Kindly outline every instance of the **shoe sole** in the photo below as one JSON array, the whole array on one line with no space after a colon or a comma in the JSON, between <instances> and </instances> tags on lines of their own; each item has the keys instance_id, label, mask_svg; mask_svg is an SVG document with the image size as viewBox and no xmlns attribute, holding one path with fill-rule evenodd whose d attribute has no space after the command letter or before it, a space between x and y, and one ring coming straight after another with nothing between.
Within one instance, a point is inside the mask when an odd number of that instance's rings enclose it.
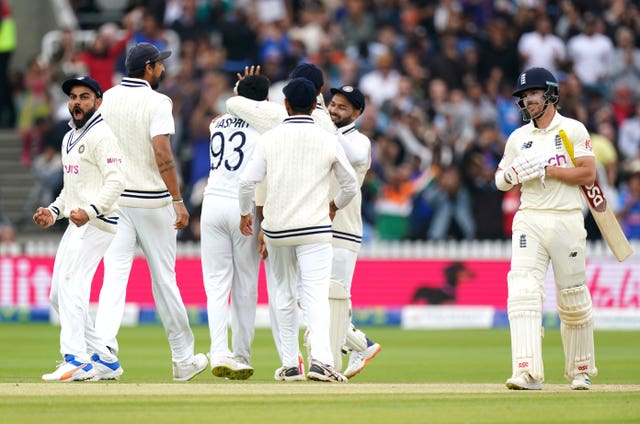
<instances>
[{"instance_id":1,"label":"shoe sole","mask_svg":"<svg viewBox=\"0 0 640 424\"><path fill-rule=\"evenodd\" d=\"M323 374L318 373L314 372L309 372L306 378L309 380L323 382L338 383L342 383L347 382L347 380L341 381L325 375Z\"/></svg>"},{"instance_id":2,"label":"shoe sole","mask_svg":"<svg viewBox=\"0 0 640 424\"><path fill-rule=\"evenodd\" d=\"M543 386L539 385L526 387L527 386L521 386L517 384L508 382L504 384L506 385L506 387L511 390L541 390Z\"/></svg>"},{"instance_id":3,"label":"shoe sole","mask_svg":"<svg viewBox=\"0 0 640 424\"><path fill-rule=\"evenodd\" d=\"M303 381L305 380L305 376L303 375L294 375L296 376L291 376L279 377L274 380L278 381Z\"/></svg>"},{"instance_id":4,"label":"shoe sole","mask_svg":"<svg viewBox=\"0 0 640 424\"><path fill-rule=\"evenodd\" d=\"M585 391L590 389L590 385L572 385L574 384L570 385L571 390Z\"/></svg>"},{"instance_id":5,"label":"shoe sole","mask_svg":"<svg viewBox=\"0 0 640 424\"><path fill-rule=\"evenodd\" d=\"M232 370L229 366L225 365L217 365L219 366L214 366L211 371L214 376L222 378L227 378L231 376Z\"/></svg>"},{"instance_id":6,"label":"shoe sole","mask_svg":"<svg viewBox=\"0 0 640 424\"><path fill-rule=\"evenodd\" d=\"M101 374L100 375L96 374L91 380L93 381L112 380L119 380L120 376L123 374L123 370L124 369L120 368L117 370L113 371L109 373Z\"/></svg>"},{"instance_id":7,"label":"shoe sole","mask_svg":"<svg viewBox=\"0 0 640 424\"><path fill-rule=\"evenodd\" d=\"M174 376L173 380L176 381L189 381L201 373L206 369L208 364L207 364L204 366L199 370L189 375L184 377L178 378Z\"/></svg>"},{"instance_id":8,"label":"shoe sole","mask_svg":"<svg viewBox=\"0 0 640 424\"><path fill-rule=\"evenodd\" d=\"M44 382L64 383L78 381L90 381L94 379L96 375L94 374L96 373L85 373L84 375L80 377L76 377L72 376L68 378L64 379L45 379L43 375L42 380Z\"/></svg>"},{"instance_id":9,"label":"shoe sole","mask_svg":"<svg viewBox=\"0 0 640 424\"><path fill-rule=\"evenodd\" d=\"M349 374L343 374L349 379L360 373L369 362L372 359L380 352L381 348L380 344L366 360L365 358L363 365Z\"/></svg>"},{"instance_id":10,"label":"shoe sole","mask_svg":"<svg viewBox=\"0 0 640 424\"><path fill-rule=\"evenodd\" d=\"M246 369L232 370L229 374L228 378L234 380L245 380L250 378L254 373L254 369L250 368Z\"/></svg>"}]
</instances>

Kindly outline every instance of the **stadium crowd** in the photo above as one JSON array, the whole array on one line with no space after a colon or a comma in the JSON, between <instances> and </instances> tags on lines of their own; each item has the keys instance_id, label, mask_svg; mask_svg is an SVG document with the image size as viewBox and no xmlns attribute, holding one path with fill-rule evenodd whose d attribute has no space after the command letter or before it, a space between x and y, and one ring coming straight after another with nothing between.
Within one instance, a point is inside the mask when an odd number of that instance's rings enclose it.
<instances>
[{"instance_id":1,"label":"stadium crowd","mask_svg":"<svg viewBox=\"0 0 640 424\"><path fill-rule=\"evenodd\" d=\"M367 97L366 111L356 124L372 141L373 163L363 186L363 214L366 225L365 237L387 240L502 239L510 237L511 220L519 204L517 188L504 194L496 189L493 176L508 134L523 123L510 93L521 70L534 66L549 68L560 82L560 113L584 122L590 132L599 167L599 178L629 237L640 239L640 39L640 6L637 1L557 0L254 0L130 0L121 21L105 23L97 29L92 44L78 42L75 30L63 28L52 55L35 57L26 69L10 76L17 119L8 125L16 127L23 138L23 166L32 168L40 182L29 202L42 203L40 195L54 196L60 184L51 172L68 118L66 100L59 88L62 80L74 75L90 74L106 89L118 83L124 71L124 54L133 44L144 41L175 52L166 63L168 75L159 90L171 97L177 130L171 144L181 166L181 175L192 220L189 230L180 233L183 240L199 240L199 217L203 190L209 171L209 122L225 111L225 100L231 96L237 73L249 65L259 64L272 83L269 99L282 102L281 90L291 70L300 62L312 62L325 72L325 97L331 87L356 84ZM600 238L594 223L588 219L589 238ZM30 215L33 207L27 205L24 212ZM76 6L92 2L70 2Z\"/></svg>"}]
</instances>

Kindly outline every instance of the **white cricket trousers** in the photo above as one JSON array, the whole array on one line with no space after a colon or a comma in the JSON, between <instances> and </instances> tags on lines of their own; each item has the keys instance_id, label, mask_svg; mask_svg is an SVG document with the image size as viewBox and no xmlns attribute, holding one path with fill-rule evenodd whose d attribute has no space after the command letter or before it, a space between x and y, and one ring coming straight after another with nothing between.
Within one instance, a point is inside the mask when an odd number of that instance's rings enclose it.
<instances>
[{"instance_id":1,"label":"white cricket trousers","mask_svg":"<svg viewBox=\"0 0 640 424\"><path fill-rule=\"evenodd\" d=\"M90 357L93 353L97 353L106 360L114 359L106 347L106 343L95 330L92 319L89 314L89 300L92 281L98 265L109 245L114 238L114 234L99 229L89 224L79 227L74 224L70 223L62 237L55 258L51 285L50 298L51 305L58 314L60 319L60 351L62 355L73 354L79 362L90 362Z\"/></svg>"},{"instance_id":2,"label":"white cricket trousers","mask_svg":"<svg viewBox=\"0 0 640 424\"><path fill-rule=\"evenodd\" d=\"M233 357L245 363L250 363L251 347L254 338L259 264L260 258L257 248L257 223L254 229L255 236L246 237L239 230L240 214L238 200L227 197L205 195L201 215L201 259L204 285L207 298L208 321L211 340L210 355ZM229 350L228 336L229 314L229 299L231 295L231 339L232 351Z\"/></svg>"},{"instance_id":3,"label":"white cricket trousers","mask_svg":"<svg viewBox=\"0 0 640 424\"><path fill-rule=\"evenodd\" d=\"M176 282L175 268L177 243L176 238L176 231L173 226L176 216L172 204L159 208L136 208L120 206L120 217L118 225L118 231L104 257L104 281L99 297L99 302L96 320L96 330L107 342L110 348L117 352L118 348L116 337L120 327L124 311L126 290L137 242L146 258L150 271L152 282L152 290L157 312L164 326L172 354L172 361L180 363L192 360L194 353L194 337L189 324L187 313ZM134 280L131 284L141 284Z\"/></svg>"},{"instance_id":4,"label":"white cricket trousers","mask_svg":"<svg viewBox=\"0 0 640 424\"><path fill-rule=\"evenodd\" d=\"M328 297L332 254L331 243L317 243L294 246L272 246L267 239L270 264L276 287L275 294L275 308L280 334L281 351L283 367L298 367L299 335L297 303L299 299L309 330L310 357L325 364L333 366L333 358L330 345L329 330L329 321L330 317Z\"/></svg>"}]
</instances>

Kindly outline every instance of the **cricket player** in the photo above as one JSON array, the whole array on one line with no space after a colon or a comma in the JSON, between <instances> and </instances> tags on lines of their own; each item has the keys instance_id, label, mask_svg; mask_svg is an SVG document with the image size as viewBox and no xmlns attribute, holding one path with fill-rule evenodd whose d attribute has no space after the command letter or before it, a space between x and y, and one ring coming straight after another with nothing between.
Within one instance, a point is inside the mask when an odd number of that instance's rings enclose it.
<instances>
[{"instance_id":1,"label":"cricket player","mask_svg":"<svg viewBox=\"0 0 640 424\"><path fill-rule=\"evenodd\" d=\"M118 138L125 162L126 187L118 201L121 214L118 233L104 257L104 281L100 294L95 328L108 342L114 353L118 351L116 336L122 320L127 284L137 243L145 255L151 274L153 294L159 316L164 326L172 354L173 379L179 381L190 380L209 366L207 358L202 352L194 356L194 338L176 281L175 267L178 230L188 226L189 216L182 199L169 136L175 132L171 99L155 91L166 73L163 60L170 56L170 51L161 52L150 43L139 43L129 50L125 63L128 73L121 83L104 92L104 101L100 110Z\"/></svg>"},{"instance_id":2,"label":"cricket player","mask_svg":"<svg viewBox=\"0 0 640 424\"><path fill-rule=\"evenodd\" d=\"M361 134L352 127L345 128L345 132L353 133L348 137L338 130L324 103L322 92L324 81L322 70L318 67L310 63L301 63L291 73L290 78L305 78L312 82L316 90L316 105L311 115L318 125L330 132L338 134L341 143L350 162L354 167L361 167L365 162L368 170L370 162L370 147L363 147L363 143L351 142L354 138L359 139ZM261 133L273 128L288 116L284 105L268 101L257 102L242 96L236 96L227 100L227 108L229 112L241 117ZM351 353L349 366L346 371L353 375L357 374L380 349L380 345L367 338L365 334L351 324L346 335L346 345L340 349ZM273 337L279 354L282 360L280 345L278 324L275 313L275 298L274 287L269 258L265 259L265 267L269 300L269 308ZM263 201L262 183L257 185L256 194L256 202L260 218ZM260 66L245 69L245 75L252 75L260 72ZM282 368L277 368L273 377L277 380L282 380ZM338 303L345 305L344 293L331 291L341 298ZM341 369L341 357L333 358L338 368ZM360 242L350 243L351 248L359 250ZM360 230L356 231L356 237L362 238L361 217L360 218ZM344 332L340 333L331 337L338 339L344 338ZM349 273L339 262L335 265ZM300 370L303 374L302 360L300 355ZM353 206L349 206L349 211L359 210ZM305 346L309 335L307 330L305 334ZM343 277L338 278L344 282ZM353 277L348 277L349 282ZM243 75L237 75L241 79Z\"/></svg>"},{"instance_id":3,"label":"cricket player","mask_svg":"<svg viewBox=\"0 0 640 424\"><path fill-rule=\"evenodd\" d=\"M289 117L280 125L264 134L245 170L240 177L240 190L241 232L246 235L253 235L253 215L251 211L255 185L267 176L263 219L262 224L276 286L277 319L280 327L280 340L284 375L298 374L298 327L292 317L297 314L297 304L299 300L310 331L310 357L308 379L332 382L346 382L347 378L334 369L329 337L329 305L328 298L331 258L331 221L337 210L347 205L357 192L357 179L336 136L317 126L310 114L316 104L316 91L313 83L304 78L293 78L283 89L285 104ZM328 203L331 173L336 176L341 188L335 198Z\"/></svg>"},{"instance_id":4,"label":"cricket player","mask_svg":"<svg viewBox=\"0 0 640 424\"><path fill-rule=\"evenodd\" d=\"M512 375L506 382L507 388L518 390L541 390L544 377L542 350L542 307L544 295L544 280L551 261L557 292L557 300L565 358L564 374L573 390L589 390L591 377L597 375L594 350L593 329L594 324L591 298L586 283L585 261L586 237L583 215L583 202L579 186L589 186L595 182L596 167L588 133L583 123L560 115L556 107L559 97L558 83L553 74L544 68L530 68L519 75L514 92L522 117L529 122L513 132L509 137L495 176L495 183L500 190L506 191L515 185L521 185L521 204L513 222L511 267L508 276L508 312L511 333ZM574 147L576 163L574 167L559 135L560 129L565 131Z\"/></svg>"},{"instance_id":5,"label":"cricket player","mask_svg":"<svg viewBox=\"0 0 640 424\"><path fill-rule=\"evenodd\" d=\"M62 141L63 189L57 198L47 208L39 207L33 217L35 223L44 228L52 226L57 219L68 218L70 222L63 236L57 251L53 271L50 296L51 305L60 317L60 351L64 360L52 373L44 374L41 380L60 382L87 380L118 379L123 371L116 356L107 347L106 341L95 331L92 319L89 314L89 299L92 280L98 265L117 231L118 217L116 202L125 186L125 176L122 167L123 158L115 136L98 110L102 102L102 90L98 83L88 76L67 79L62 85L63 92L69 96L68 106L71 117L69 124L71 128Z\"/></svg>"},{"instance_id":6,"label":"cricket player","mask_svg":"<svg viewBox=\"0 0 640 424\"><path fill-rule=\"evenodd\" d=\"M238 116L255 128L262 134L280 124L288 116L285 105L269 101L258 101L242 96L235 96L227 99L227 110L231 113ZM327 112L323 107L324 103L321 93L324 82L322 70L313 64L303 63L295 67L290 75L290 79L302 77L312 82L316 91L316 105L311 114L315 121L323 128L334 133L336 129ZM267 250L264 243L260 243L260 250L264 259L269 303L269 311L272 333L278 354L282 363L282 355L279 337L279 324L276 317L275 286ZM293 376L284 376L282 366L274 371L274 379L278 381L304 379L304 361L301 354L299 354L299 373ZM267 182L263 181L256 186L255 197L258 221L263 221L262 210L264 203L264 188ZM238 74L239 80L247 76L260 73L260 66L245 67L245 75ZM258 240L262 240L262 231L260 231ZM292 317L298 323L298 315L296 315Z\"/></svg>"},{"instance_id":7,"label":"cricket player","mask_svg":"<svg viewBox=\"0 0 640 424\"><path fill-rule=\"evenodd\" d=\"M361 210L362 195L359 189L354 199L344 209L337 213L332 223L333 236L332 240L333 250L331 280L329 295L331 311L331 339L335 368L342 369L342 353L345 346L350 353L349 363L344 373L349 379L359 373L365 366L380 350L381 346L367 337L351 323L351 287L358 253L360 249L363 235ZM362 186L365 175L371 164L371 144L369 138L355 129L355 122L365 109L365 97L358 88L347 85L339 88L331 88L332 98L328 106L329 115L343 137L339 138L344 148L350 151L348 158L356 173L358 180L358 188ZM337 182L332 178L330 197L335 195L338 190Z\"/></svg>"},{"instance_id":8,"label":"cricket player","mask_svg":"<svg viewBox=\"0 0 640 424\"><path fill-rule=\"evenodd\" d=\"M251 346L254 335L257 296L257 288L260 257L257 246L258 227L254 236L246 237L240 233L239 224L238 187L238 177L247 164L260 137L260 133L240 118L231 114L225 114L214 119L210 125L210 173L204 196L201 218L201 258L205 290L207 295L207 308L211 345L209 355L213 376L232 379L248 379L255 370L250 366ZM260 75L251 75L240 80L236 88L238 95L261 102L267 98L270 82L267 77ZM229 302L231 294L231 325L232 351L228 346Z\"/></svg>"}]
</instances>

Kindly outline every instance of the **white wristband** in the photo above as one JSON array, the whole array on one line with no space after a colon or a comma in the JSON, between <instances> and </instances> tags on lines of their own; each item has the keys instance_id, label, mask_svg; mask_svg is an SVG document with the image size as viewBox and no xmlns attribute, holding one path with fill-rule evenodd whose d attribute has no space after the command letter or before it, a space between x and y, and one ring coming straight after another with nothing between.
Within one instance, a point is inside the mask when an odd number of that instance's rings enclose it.
<instances>
[{"instance_id":1,"label":"white wristband","mask_svg":"<svg viewBox=\"0 0 640 424\"><path fill-rule=\"evenodd\" d=\"M504 174L504 170L501 169L496 172L495 177L495 183L497 188L502 191L506 191L510 190L513 186L512 184L508 183L505 179Z\"/></svg>"}]
</instances>

